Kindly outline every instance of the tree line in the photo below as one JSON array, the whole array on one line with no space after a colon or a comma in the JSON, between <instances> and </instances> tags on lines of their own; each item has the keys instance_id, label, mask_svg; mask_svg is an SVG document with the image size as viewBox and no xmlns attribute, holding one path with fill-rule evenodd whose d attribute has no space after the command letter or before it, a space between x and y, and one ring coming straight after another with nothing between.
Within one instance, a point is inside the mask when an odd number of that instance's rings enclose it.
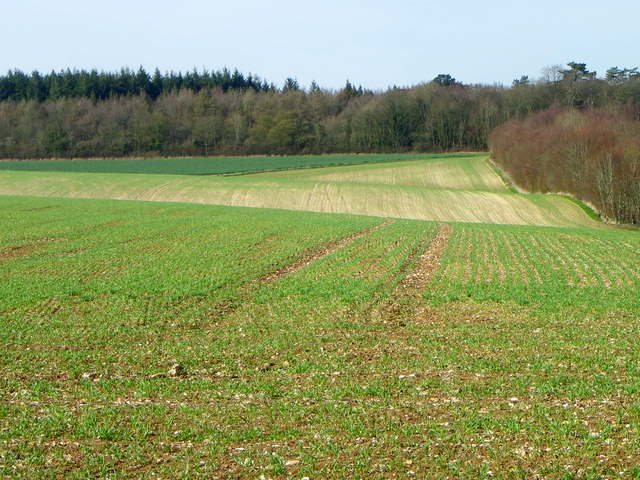
<instances>
[{"instance_id":1,"label":"tree line","mask_svg":"<svg viewBox=\"0 0 640 480\"><path fill-rule=\"evenodd\" d=\"M9 71L6 75L0 76L0 101L11 100L15 101L34 100L41 102L66 98L87 98L93 100L104 100L114 97L144 95L153 101L164 93L188 90L196 93L203 89L219 88L224 92L231 90L276 91L276 86L252 74L244 75L236 69L232 71L226 68L218 71L196 70L184 73L180 72L170 72L163 74L157 68L152 76L141 67L137 72L127 68L114 72L99 72L95 70L67 70L42 74L37 71L27 74L19 70Z\"/></svg>"},{"instance_id":2,"label":"tree line","mask_svg":"<svg viewBox=\"0 0 640 480\"><path fill-rule=\"evenodd\" d=\"M602 79L581 63L572 62L565 67L549 67L538 81L521 76L510 87L464 84L447 74L439 75L431 81L411 87L395 87L375 92L348 82L339 90L323 89L315 83L304 89L291 77L279 88L254 76L228 71L162 75L157 71L151 77L143 70L101 74L96 72L64 72L47 76L11 72L0 81L0 158L92 157L275 154L320 154L324 153L486 150L490 131L512 119L547 109L554 105L580 109L606 107L627 108L631 115L640 118L640 77L635 69L610 69Z\"/></svg>"},{"instance_id":3,"label":"tree line","mask_svg":"<svg viewBox=\"0 0 640 480\"><path fill-rule=\"evenodd\" d=\"M506 171L516 184L532 192L560 192L569 193L582 200L591 204L607 218L622 223L640 223L640 124L637 107L629 105L622 108L599 108L582 110L554 107L521 119L514 119L493 131L490 137L491 154L496 163Z\"/></svg>"}]
</instances>

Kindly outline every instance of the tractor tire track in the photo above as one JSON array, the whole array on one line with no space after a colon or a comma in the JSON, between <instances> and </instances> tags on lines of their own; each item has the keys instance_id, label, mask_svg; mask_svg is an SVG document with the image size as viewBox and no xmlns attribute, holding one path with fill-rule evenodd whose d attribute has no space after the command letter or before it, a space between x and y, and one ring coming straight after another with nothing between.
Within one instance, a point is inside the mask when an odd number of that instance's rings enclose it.
<instances>
[{"instance_id":1,"label":"tractor tire track","mask_svg":"<svg viewBox=\"0 0 640 480\"><path fill-rule=\"evenodd\" d=\"M259 277L255 282L260 283L267 283L275 281L285 276L292 274L321 259L328 256L356 240L372 233L377 230L395 222L395 219L389 219L382 223L364 230L357 232L342 239L324 246L319 249L315 248L310 252L303 256L295 262L288 264L279 269Z\"/></svg>"},{"instance_id":2,"label":"tractor tire track","mask_svg":"<svg viewBox=\"0 0 640 480\"><path fill-rule=\"evenodd\" d=\"M439 268L441 258L453 229L451 225L443 223L427 249L419 258L412 272L404 277L381 307L381 312L386 321L393 321L398 318L411 315L416 312L424 291Z\"/></svg>"},{"instance_id":3,"label":"tractor tire track","mask_svg":"<svg viewBox=\"0 0 640 480\"><path fill-rule=\"evenodd\" d=\"M240 308L241 306L250 301L255 291L263 285L268 284L295 273L343 248L353 242L391 224L395 223L395 219L388 219L379 224L349 235L339 240L312 247L302 254L300 258L271 272L265 274L240 286L238 294L235 298L227 299L220 302L214 307L212 316L219 320L228 317Z\"/></svg>"}]
</instances>

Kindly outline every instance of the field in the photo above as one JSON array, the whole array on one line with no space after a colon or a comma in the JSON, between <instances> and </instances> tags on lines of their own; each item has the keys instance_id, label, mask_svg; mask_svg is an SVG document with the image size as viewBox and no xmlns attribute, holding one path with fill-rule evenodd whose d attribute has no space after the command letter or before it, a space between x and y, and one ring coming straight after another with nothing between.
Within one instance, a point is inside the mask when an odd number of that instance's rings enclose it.
<instances>
[{"instance_id":1,"label":"field","mask_svg":"<svg viewBox=\"0 0 640 480\"><path fill-rule=\"evenodd\" d=\"M481 158L461 157L219 178L154 175L96 174L67 173L7 172L0 174L0 221L7 226L0 234L0 474L8 478L502 478L640 478L640 295L640 233L601 225L576 204L562 197L521 195L510 192ZM281 195L286 185L316 189L321 182L358 192L370 188L365 207L387 191L381 206L395 213L393 199L414 190L435 203L430 212L422 202L418 215L442 216L431 222L390 214L373 216L260 208L168 202L174 183L157 191L153 201L66 198L62 196L130 198L148 190L153 181L193 182L180 199L205 202L207 192L260 185L262 195ZM464 195L486 196L488 203L478 203L462 222Z\"/></svg>"},{"instance_id":2,"label":"field","mask_svg":"<svg viewBox=\"0 0 640 480\"><path fill-rule=\"evenodd\" d=\"M384 162L392 162L410 159L422 159L452 157L452 154L376 154L342 155L330 155L282 156L223 157L197 158L106 159L41 160L37 161L0 161L0 170L58 172L122 173L202 175L237 174L248 172L297 169L338 165L353 165Z\"/></svg>"},{"instance_id":3,"label":"field","mask_svg":"<svg viewBox=\"0 0 640 480\"><path fill-rule=\"evenodd\" d=\"M551 226L581 226L600 228L601 224L589 217L581 207L564 197L553 195L522 195L508 190L486 161L486 156L455 156L446 159L434 158L365 165L251 174L233 177L145 174L0 171L0 194L63 197L182 202L354 214L425 220Z\"/></svg>"}]
</instances>

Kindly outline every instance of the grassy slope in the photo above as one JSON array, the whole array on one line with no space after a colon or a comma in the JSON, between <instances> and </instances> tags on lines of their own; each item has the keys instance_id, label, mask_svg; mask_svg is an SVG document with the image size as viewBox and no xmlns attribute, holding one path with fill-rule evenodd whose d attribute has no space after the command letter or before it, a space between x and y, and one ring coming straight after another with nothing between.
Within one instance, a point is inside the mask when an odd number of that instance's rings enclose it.
<instances>
[{"instance_id":1,"label":"grassy slope","mask_svg":"<svg viewBox=\"0 0 640 480\"><path fill-rule=\"evenodd\" d=\"M482 160L487 157L482 155L464 156L457 155L418 161L414 159L409 161L397 162L393 164L383 163L367 165L366 169L361 166L351 166L316 168L299 171L285 171L260 174L260 177L283 179L293 179L299 181L315 181L349 183L358 183L376 185L398 185L439 189L470 190L501 192L508 192L503 182Z\"/></svg>"},{"instance_id":2,"label":"grassy slope","mask_svg":"<svg viewBox=\"0 0 640 480\"><path fill-rule=\"evenodd\" d=\"M198 177L178 175L162 175L20 172L10 171L0 172L0 194L15 194L41 196L189 202L225 205L277 208L335 213L345 213L427 220L556 226L580 226L597 227L602 226L583 212L579 206L563 197L548 195L522 195L508 191L482 156L463 157L455 156L444 160L437 158L404 162L257 174L232 177Z\"/></svg>"},{"instance_id":3,"label":"grassy slope","mask_svg":"<svg viewBox=\"0 0 640 480\"><path fill-rule=\"evenodd\" d=\"M152 474L168 478L341 478L448 477L549 478L601 478L640 475L636 460L640 455L639 306L640 236L637 232L455 224L438 271L423 298L398 297L396 288L439 228L435 223L398 220L291 274L265 284L254 280L323 244L381 223L375 218L176 204L5 197L0 198L0 223L12 226L0 232L0 363L0 472L8 477L147 478ZM183 378L151 378L147 375L164 371L176 360L190 373ZM402 303L401 313L391 314L387 304ZM98 381L81 379L84 372L98 373Z\"/></svg>"}]
</instances>

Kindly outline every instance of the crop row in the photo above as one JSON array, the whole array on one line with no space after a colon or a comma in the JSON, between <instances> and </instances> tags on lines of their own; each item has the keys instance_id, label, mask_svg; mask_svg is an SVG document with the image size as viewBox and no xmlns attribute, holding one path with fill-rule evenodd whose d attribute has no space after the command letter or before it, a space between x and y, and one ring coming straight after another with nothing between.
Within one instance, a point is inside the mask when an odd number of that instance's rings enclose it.
<instances>
[{"instance_id":1,"label":"crop row","mask_svg":"<svg viewBox=\"0 0 640 480\"><path fill-rule=\"evenodd\" d=\"M493 299L504 298L507 291L523 293L531 300L543 302L563 292L590 292L597 296L608 290L613 298L618 292L631 294L640 284L640 256L637 252L640 242L637 234L633 232L600 231L481 225L456 225L443 259L438 279L440 292L448 291L453 297L462 292L467 295Z\"/></svg>"}]
</instances>

